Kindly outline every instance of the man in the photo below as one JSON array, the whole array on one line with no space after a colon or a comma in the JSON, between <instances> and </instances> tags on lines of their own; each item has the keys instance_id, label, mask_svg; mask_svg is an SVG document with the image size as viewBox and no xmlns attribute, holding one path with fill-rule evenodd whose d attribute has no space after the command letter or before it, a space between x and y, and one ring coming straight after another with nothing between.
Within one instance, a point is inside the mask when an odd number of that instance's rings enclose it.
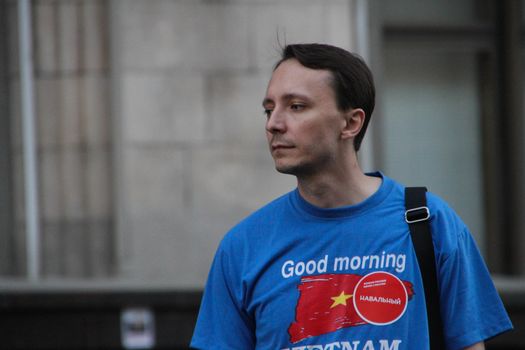
<instances>
[{"instance_id":1,"label":"man","mask_svg":"<svg viewBox=\"0 0 525 350\"><path fill-rule=\"evenodd\" d=\"M263 106L267 118L266 130L270 151L279 172L297 176L297 189L275 200L243 220L228 233L219 246L209 276L191 346L198 349L322 349L371 350L428 349L428 331L423 286L407 223L404 219L404 187L380 173L364 174L359 166L357 154L374 107L375 91L371 73L362 60L340 48L317 43L286 46L269 82ZM512 327L470 233L455 213L435 195L427 194L440 288L441 308L447 349L484 349L483 341Z\"/></svg>"}]
</instances>

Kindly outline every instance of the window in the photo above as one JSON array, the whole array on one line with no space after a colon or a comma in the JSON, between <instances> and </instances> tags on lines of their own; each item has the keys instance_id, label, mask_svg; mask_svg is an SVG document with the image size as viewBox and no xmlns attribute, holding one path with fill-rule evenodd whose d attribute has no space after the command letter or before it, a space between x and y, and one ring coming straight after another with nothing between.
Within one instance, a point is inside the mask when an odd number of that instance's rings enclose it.
<instances>
[{"instance_id":1,"label":"window","mask_svg":"<svg viewBox=\"0 0 525 350\"><path fill-rule=\"evenodd\" d=\"M521 233L524 229L523 217L516 208L523 207L523 158L525 147L523 142L524 116L522 101L523 91L523 53L525 33L523 26L521 2L476 1L470 0L440 2L403 0L376 5L383 15L379 22L382 90L380 92L381 114L375 142L380 164L387 173L410 185L425 185L448 201L466 222L473 232L493 272L512 275L525 273L525 260L522 253L525 243Z\"/></svg>"}]
</instances>

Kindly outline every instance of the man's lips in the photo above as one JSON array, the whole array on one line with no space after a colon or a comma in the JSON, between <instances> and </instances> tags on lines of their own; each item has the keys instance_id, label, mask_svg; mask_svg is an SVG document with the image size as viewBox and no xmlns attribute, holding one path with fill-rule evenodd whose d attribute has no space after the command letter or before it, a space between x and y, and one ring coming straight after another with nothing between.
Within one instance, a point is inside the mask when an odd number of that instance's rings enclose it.
<instances>
[{"instance_id":1,"label":"man's lips","mask_svg":"<svg viewBox=\"0 0 525 350\"><path fill-rule=\"evenodd\" d=\"M272 151L276 150L285 149L289 149L295 147L289 144L275 143L276 144L271 144L271 147Z\"/></svg>"}]
</instances>

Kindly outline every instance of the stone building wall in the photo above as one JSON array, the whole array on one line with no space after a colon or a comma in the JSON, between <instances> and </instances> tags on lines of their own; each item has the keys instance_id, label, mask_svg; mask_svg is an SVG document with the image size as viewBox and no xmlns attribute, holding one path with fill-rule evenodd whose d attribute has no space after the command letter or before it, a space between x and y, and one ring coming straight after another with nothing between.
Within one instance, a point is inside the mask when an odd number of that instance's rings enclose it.
<instances>
[{"instance_id":1,"label":"stone building wall","mask_svg":"<svg viewBox=\"0 0 525 350\"><path fill-rule=\"evenodd\" d=\"M77 1L36 0L31 2L32 50L37 159L40 217L40 275L44 278L100 278L114 275L115 235L112 199L113 159L110 108L109 77L108 2L103 0ZM1 39L8 42L8 67L10 129L12 158L14 224L12 228L2 227L0 234L7 241L10 258L6 274L23 277L26 272L26 252L23 153L19 68L18 1L9 1L7 5L8 19L8 37Z\"/></svg>"},{"instance_id":2,"label":"stone building wall","mask_svg":"<svg viewBox=\"0 0 525 350\"><path fill-rule=\"evenodd\" d=\"M199 288L203 285L217 244L229 228L252 211L295 186L294 178L276 173L265 142L263 112L261 103L273 65L279 56L280 44L296 42L325 42L351 49L355 46L352 16L355 0L33 0L32 5L35 99L37 118L38 170L41 225L41 279L118 281L146 286L166 286L178 288ZM24 277L26 268L25 216L18 64L17 1L7 1L10 103L13 192L15 217L14 229L0 232L0 241L6 243L4 258L0 262L2 274Z\"/></svg>"},{"instance_id":3,"label":"stone building wall","mask_svg":"<svg viewBox=\"0 0 525 350\"><path fill-rule=\"evenodd\" d=\"M201 287L204 282L217 244L226 231L244 216L273 198L293 188L296 184L293 178L276 173L266 145L261 103L273 65L278 57L279 43L306 42L324 42L352 48L351 17L352 1L249 0L245 1L117 1L113 7L114 91L120 91L114 106L119 144L118 186L120 263L122 277L173 285L183 288Z\"/></svg>"}]
</instances>

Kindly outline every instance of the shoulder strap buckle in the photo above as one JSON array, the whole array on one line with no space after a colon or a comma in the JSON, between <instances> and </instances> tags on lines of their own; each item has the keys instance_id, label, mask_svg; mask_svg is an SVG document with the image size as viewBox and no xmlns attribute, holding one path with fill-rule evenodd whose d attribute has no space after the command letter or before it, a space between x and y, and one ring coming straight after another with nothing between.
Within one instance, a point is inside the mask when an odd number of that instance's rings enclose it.
<instances>
[{"instance_id":1,"label":"shoulder strap buckle","mask_svg":"<svg viewBox=\"0 0 525 350\"><path fill-rule=\"evenodd\" d=\"M429 219L430 217L430 212L428 207L426 206L423 206L419 207L406 210L405 215L405 220L408 224L425 221Z\"/></svg>"}]
</instances>

